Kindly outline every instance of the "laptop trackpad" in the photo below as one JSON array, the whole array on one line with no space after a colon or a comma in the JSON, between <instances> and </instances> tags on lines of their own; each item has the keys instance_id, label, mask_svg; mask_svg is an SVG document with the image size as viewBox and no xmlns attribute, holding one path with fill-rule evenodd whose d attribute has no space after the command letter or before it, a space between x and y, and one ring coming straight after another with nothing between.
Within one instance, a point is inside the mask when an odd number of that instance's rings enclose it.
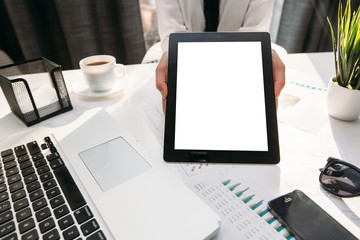
<instances>
[{"instance_id":1,"label":"laptop trackpad","mask_svg":"<svg viewBox=\"0 0 360 240\"><path fill-rule=\"evenodd\" d=\"M122 137L119 137L79 153L80 157L98 184L103 191L109 190L151 168L151 165Z\"/></svg>"}]
</instances>

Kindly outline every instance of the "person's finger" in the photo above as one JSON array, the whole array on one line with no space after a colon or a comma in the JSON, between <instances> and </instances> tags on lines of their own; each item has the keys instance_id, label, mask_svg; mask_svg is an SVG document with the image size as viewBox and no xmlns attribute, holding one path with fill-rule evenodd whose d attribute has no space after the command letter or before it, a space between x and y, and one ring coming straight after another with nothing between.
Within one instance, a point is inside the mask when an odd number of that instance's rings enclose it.
<instances>
[{"instance_id":1,"label":"person's finger","mask_svg":"<svg viewBox=\"0 0 360 240\"><path fill-rule=\"evenodd\" d=\"M274 89L275 93L276 109L278 108L278 97L279 97L281 92L285 85L285 66L278 55L275 50L272 50L272 54L274 78Z\"/></svg>"},{"instance_id":2,"label":"person's finger","mask_svg":"<svg viewBox=\"0 0 360 240\"><path fill-rule=\"evenodd\" d=\"M284 64L274 49L273 51L272 49L273 70L274 74L274 85L275 95L276 101L279 96L281 92L285 85L285 66Z\"/></svg>"},{"instance_id":3,"label":"person's finger","mask_svg":"<svg viewBox=\"0 0 360 240\"><path fill-rule=\"evenodd\" d=\"M164 115L165 115L166 103L166 98L162 98L162 106Z\"/></svg>"},{"instance_id":4,"label":"person's finger","mask_svg":"<svg viewBox=\"0 0 360 240\"><path fill-rule=\"evenodd\" d=\"M167 77L167 69L168 59L167 52L165 52L162 57L156 69L156 87L160 92L163 98L163 99L167 97L167 83L166 85Z\"/></svg>"}]
</instances>

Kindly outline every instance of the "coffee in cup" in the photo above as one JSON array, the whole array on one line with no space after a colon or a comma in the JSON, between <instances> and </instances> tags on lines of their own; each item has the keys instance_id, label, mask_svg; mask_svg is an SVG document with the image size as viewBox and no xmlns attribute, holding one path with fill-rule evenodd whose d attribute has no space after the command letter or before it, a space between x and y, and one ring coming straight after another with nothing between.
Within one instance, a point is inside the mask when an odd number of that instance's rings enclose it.
<instances>
[{"instance_id":1,"label":"coffee in cup","mask_svg":"<svg viewBox=\"0 0 360 240\"><path fill-rule=\"evenodd\" d=\"M91 91L98 92L111 90L114 86L117 81L121 81L124 76L125 76L126 72L125 66L121 64L117 64L116 60L113 56L109 55L93 55L95 56L90 56L83 59L79 62L80 67L84 75L86 83Z\"/></svg>"}]
</instances>

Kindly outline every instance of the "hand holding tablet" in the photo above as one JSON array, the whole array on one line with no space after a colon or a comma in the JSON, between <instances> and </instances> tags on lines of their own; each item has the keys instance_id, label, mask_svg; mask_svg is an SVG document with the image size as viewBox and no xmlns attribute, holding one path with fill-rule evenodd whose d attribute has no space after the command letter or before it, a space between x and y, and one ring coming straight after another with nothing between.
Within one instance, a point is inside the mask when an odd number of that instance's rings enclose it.
<instances>
[{"instance_id":1,"label":"hand holding tablet","mask_svg":"<svg viewBox=\"0 0 360 240\"><path fill-rule=\"evenodd\" d=\"M164 142L164 160L172 162L181 162L200 161L226 163L279 163L279 152L275 101L270 38L268 33L233 33L179 33L171 34L169 46L167 78L168 95L166 101L165 135Z\"/></svg>"}]
</instances>

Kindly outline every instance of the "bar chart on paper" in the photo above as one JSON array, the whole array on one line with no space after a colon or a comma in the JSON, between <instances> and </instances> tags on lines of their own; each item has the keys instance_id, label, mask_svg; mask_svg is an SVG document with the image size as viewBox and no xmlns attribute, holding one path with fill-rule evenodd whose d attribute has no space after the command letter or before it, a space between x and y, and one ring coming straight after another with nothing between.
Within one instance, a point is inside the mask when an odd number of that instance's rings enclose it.
<instances>
[{"instance_id":1,"label":"bar chart on paper","mask_svg":"<svg viewBox=\"0 0 360 240\"><path fill-rule=\"evenodd\" d=\"M228 179L222 182L223 185L228 187L229 190L253 211L255 211L258 216L260 217L276 230L277 232L282 233L283 237L286 239L292 239L293 237L290 233L286 231L282 225L276 221L277 222L275 225L271 225L275 222L276 219L268 211L263 199L256 199L256 195L251 193L250 187L237 187L241 185L240 183L231 184L231 179ZM235 190L238 188L240 190Z\"/></svg>"},{"instance_id":2,"label":"bar chart on paper","mask_svg":"<svg viewBox=\"0 0 360 240\"><path fill-rule=\"evenodd\" d=\"M195 180L193 177L192 182L193 190L204 201L222 218L222 229L219 233L218 239L290 239L294 239L292 235L267 211L267 201L261 195L257 193L249 186L242 182L231 180L233 179L219 179L215 180L207 179L199 179Z\"/></svg>"}]
</instances>

